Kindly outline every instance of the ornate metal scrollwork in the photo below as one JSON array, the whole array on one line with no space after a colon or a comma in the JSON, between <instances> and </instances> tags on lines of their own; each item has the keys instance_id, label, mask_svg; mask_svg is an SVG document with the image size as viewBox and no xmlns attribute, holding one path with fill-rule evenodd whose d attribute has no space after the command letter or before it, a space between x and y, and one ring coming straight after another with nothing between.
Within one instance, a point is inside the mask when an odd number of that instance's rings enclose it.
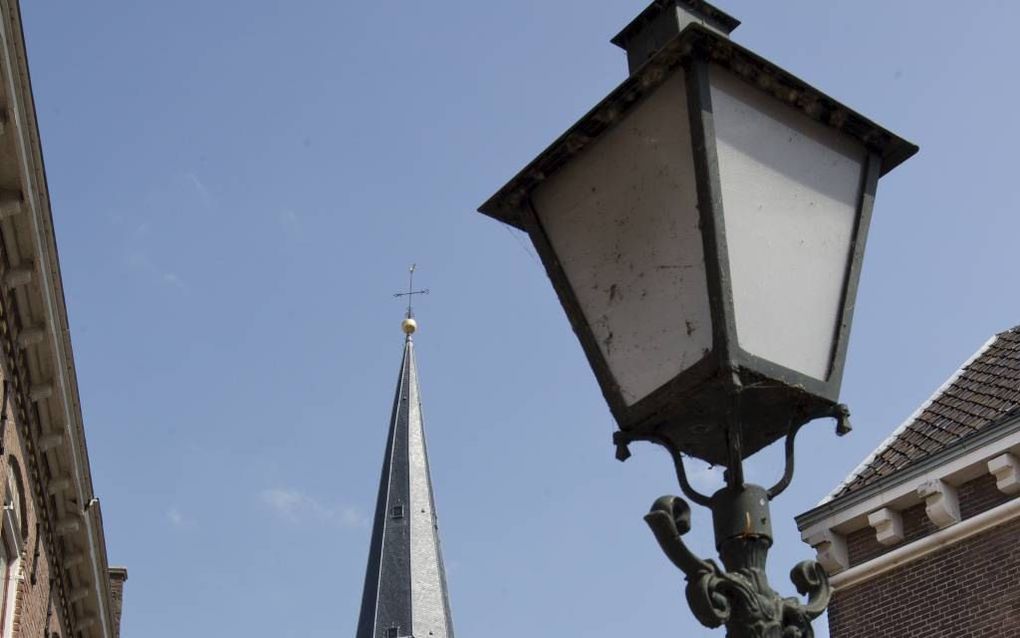
<instances>
[{"instance_id":1,"label":"ornate metal scrollwork","mask_svg":"<svg viewBox=\"0 0 1020 638\"><path fill-rule=\"evenodd\" d=\"M645 519L664 553L687 576L686 598L697 620L709 628L726 626L728 638L814 638L811 622L825 611L832 592L826 573L817 561L799 562L790 573L797 591L808 600L782 596L772 589L766 575L767 554L773 542L768 502L786 489L792 479L794 467L794 443L797 432L805 423L816 418L831 417L837 419L837 434L849 431L848 411L841 405L790 424L785 445L786 461L782 478L769 489L744 483L739 450L739 429L730 440L735 447L726 474L727 486L710 496L697 492L688 481L681 452L668 439L652 435L636 436L617 432L617 458L624 461L629 455L628 444L636 440L646 440L664 447L671 455L681 489L689 500L712 509L716 543L723 568L713 560L700 558L689 549L682 538L690 529L690 505L678 496L663 496L656 501Z\"/></svg>"},{"instance_id":2,"label":"ornate metal scrollwork","mask_svg":"<svg viewBox=\"0 0 1020 638\"><path fill-rule=\"evenodd\" d=\"M726 625L728 638L814 638L810 622L822 614L828 603L831 591L826 574L816 561L802 561L791 572L791 578L799 593L809 596L806 604L795 598L783 598L770 587L765 571L765 561L772 539L762 535L751 535L725 540L720 550L726 569L722 569L712 560L700 559L687 547L681 537L690 530L690 507L681 497L665 496L657 500L645 519L667 557L684 572L687 580L686 596L694 616L705 626L713 628Z\"/></svg>"}]
</instances>

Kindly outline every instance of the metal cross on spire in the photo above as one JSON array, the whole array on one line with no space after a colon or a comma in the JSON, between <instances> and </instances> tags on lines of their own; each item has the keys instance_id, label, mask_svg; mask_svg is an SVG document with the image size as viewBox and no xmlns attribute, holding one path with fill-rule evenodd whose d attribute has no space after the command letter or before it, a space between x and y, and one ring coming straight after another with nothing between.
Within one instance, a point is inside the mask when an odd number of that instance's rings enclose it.
<instances>
[{"instance_id":1,"label":"metal cross on spire","mask_svg":"<svg viewBox=\"0 0 1020 638\"><path fill-rule=\"evenodd\" d=\"M407 297L407 306L406 319L413 319L412 303L413 297L415 295L425 295L429 294L429 289L414 290L413 285L413 280L416 264L412 264L409 270L409 282L407 292L394 293L394 298Z\"/></svg>"}]
</instances>

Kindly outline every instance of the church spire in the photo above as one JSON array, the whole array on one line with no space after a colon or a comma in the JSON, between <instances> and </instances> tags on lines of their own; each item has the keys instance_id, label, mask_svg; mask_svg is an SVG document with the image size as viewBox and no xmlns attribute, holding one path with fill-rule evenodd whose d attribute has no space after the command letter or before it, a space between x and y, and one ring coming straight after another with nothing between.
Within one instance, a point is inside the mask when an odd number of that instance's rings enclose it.
<instances>
[{"instance_id":1,"label":"church spire","mask_svg":"<svg viewBox=\"0 0 1020 638\"><path fill-rule=\"evenodd\" d=\"M453 630L424 436L418 380L412 335L417 327L409 305L402 327L406 336L402 361L392 413L379 490L361 609L356 638L453 638ZM413 280L408 295L425 293L413 290Z\"/></svg>"}]
</instances>

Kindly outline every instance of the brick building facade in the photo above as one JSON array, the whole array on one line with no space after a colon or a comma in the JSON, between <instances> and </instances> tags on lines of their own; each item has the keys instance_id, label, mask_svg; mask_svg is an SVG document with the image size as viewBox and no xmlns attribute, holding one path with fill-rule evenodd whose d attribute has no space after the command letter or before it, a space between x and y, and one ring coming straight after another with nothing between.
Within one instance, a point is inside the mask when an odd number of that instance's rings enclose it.
<instances>
[{"instance_id":1,"label":"brick building facade","mask_svg":"<svg viewBox=\"0 0 1020 638\"><path fill-rule=\"evenodd\" d=\"M1020 330L1019 326L993 337L817 507L796 518L804 540L815 548L835 590L828 610L831 638L915 637L964 638L1015 638L1020 635L1020 377Z\"/></svg>"},{"instance_id":2,"label":"brick building facade","mask_svg":"<svg viewBox=\"0 0 1020 638\"><path fill-rule=\"evenodd\" d=\"M101 507L93 492L51 213L17 0L0 0L0 230L0 445L0 609L0 638L117 638L119 631L120 600L127 571L108 568Z\"/></svg>"}]
</instances>

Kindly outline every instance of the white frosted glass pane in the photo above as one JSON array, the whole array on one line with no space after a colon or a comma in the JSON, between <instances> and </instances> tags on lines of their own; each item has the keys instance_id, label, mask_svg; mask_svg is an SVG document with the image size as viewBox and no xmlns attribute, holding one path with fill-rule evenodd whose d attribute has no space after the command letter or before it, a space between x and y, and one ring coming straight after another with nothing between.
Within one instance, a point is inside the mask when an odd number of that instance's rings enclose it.
<instances>
[{"instance_id":1,"label":"white frosted glass pane","mask_svg":"<svg viewBox=\"0 0 1020 638\"><path fill-rule=\"evenodd\" d=\"M683 75L680 70L600 138L533 192L535 207L627 405L635 403L708 354L712 346L712 329L708 301L702 241L698 226L695 185Z\"/></svg>"},{"instance_id":2,"label":"white frosted glass pane","mask_svg":"<svg viewBox=\"0 0 1020 638\"><path fill-rule=\"evenodd\" d=\"M745 351L824 381L828 376L847 271L866 151L859 142L817 122L743 82L724 70L711 68L710 79L728 256L733 290L738 343Z\"/></svg>"}]
</instances>

